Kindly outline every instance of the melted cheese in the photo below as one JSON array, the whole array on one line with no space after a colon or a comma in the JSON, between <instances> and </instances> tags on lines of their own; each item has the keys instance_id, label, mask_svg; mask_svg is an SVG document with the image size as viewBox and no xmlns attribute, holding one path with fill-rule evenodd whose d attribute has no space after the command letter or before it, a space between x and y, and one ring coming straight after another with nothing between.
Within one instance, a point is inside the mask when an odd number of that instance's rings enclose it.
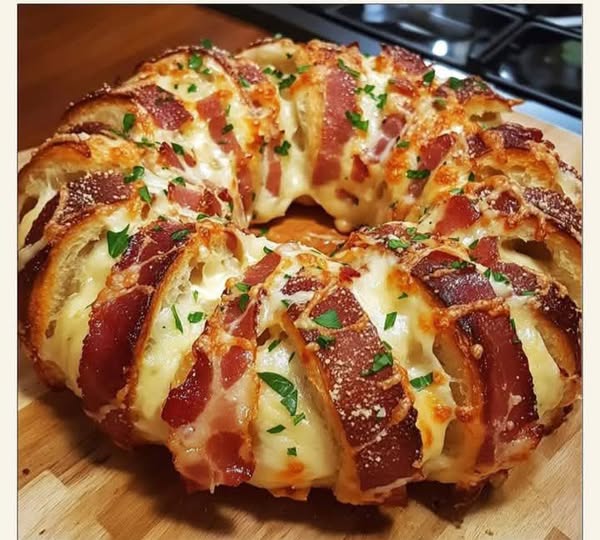
<instances>
[{"instance_id":1,"label":"melted cheese","mask_svg":"<svg viewBox=\"0 0 600 540\"><path fill-rule=\"evenodd\" d=\"M564 388L559 369L554 360L548 351L540 334L536 327L535 320L527 304L528 300L521 297L514 297L509 301L511 316L514 321L517 333L528 360L529 367L533 380L534 391L536 396L538 413L539 417L543 418L545 414L558 406L563 396Z\"/></svg>"},{"instance_id":2,"label":"melted cheese","mask_svg":"<svg viewBox=\"0 0 600 540\"><path fill-rule=\"evenodd\" d=\"M165 442L168 435L168 427L161 417L162 407L170 389L171 383L184 356L191 351L191 347L204 328L207 318L211 316L224 290L228 278L241 276L241 269L237 260L226 253L201 247L198 256L202 269L202 275L199 283L190 283L190 270L177 277L176 282L171 285L163 299L159 312L153 321L149 339L139 367L139 374L135 401L133 405L137 417L136 428L152 442ZM188 314L198 311L206 314L200 323L189 323ZM176 326L171 306L175 306L183 328L183 333Z\"/></svg>"},{"instance_id":3,"label":"melted cheese","mask_svg":"<svg viewBox=\"0 0 600 540\"><path fill-rule=\"evenodd\" d=\"M75 290L64 302L55 317L55 326L53 335L44 342L39 353L41 358L53 361L64 372L66 385L77 395L81 397L81 391L77 384L83 341L88 332L88 323L91 312L91 306L104 286L115 260L109 254L104 231L99 239L95 242L90 252L80 258L76 275L78 286ZM122 230L128 222L125 210L121 210L105 218L105 227L109 230Z\"/></svg>"},{"instance_id":4,"label":"melted cheese","mask_svg":"<svg viewBox=\"0 0 600 540\"><path fill-rule=\"evenodd\" d=\"M310 384L307 380L298 354L289 360L294 350L288 340L283 340L273 351L268 350L271 339L257 350L256 368L259 373L265 371L279 373L291 381L298 390L298 401L297 414L304 413L306 418L295 425L289 412L280 402L282 397L261 381L257 416L254 424L256 436L254 448L256 460L256 468L250 483L271 489L293 485L297 487L330 484L337 467L337 453L332 436L320 415L312 398ZM266 430L282 424L286 428L278 433L270 433ZM292 457L287 454L287 448L296 448L297 457Z\"/></svg>"}]
</instances>

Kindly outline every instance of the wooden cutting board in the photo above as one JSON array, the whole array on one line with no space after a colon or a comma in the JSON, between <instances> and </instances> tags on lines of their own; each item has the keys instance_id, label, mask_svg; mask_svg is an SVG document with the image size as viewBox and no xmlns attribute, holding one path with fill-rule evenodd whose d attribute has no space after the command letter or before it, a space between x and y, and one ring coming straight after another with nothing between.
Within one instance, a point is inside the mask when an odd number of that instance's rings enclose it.
<instances>
[{"instance_id":1,"label":"wooden cutting board","mask_svg":"<svg viewBox=\"0 0 600 540\"><path fill-rule=\"evenodd\" d=\"M99 432L82 411L79 401L69 392L50 392L37 379L27 359L19 358L18 439L18 516L19 538L85 539L226 538L278 539L337 538L467 539L560 540L581 538L582 509L581 498L582 466L581 407L578 403L566 422L553 434L543 440L533 458L512 471L505 484L470 511L459 526L442 519L414 500L404 508L353 507L337 503L329 492L314 490L307 503L275 498L265 491L248 486L237 488L219 488L214 495L203 493L187 495L171 465L169 454L164 448L150 447L128 452L117 448ZM506 118L542 128L547 138L555 143L563 159L581 170L581 139L575 135L512 112ZM314 219L304 214L287 219L301 220L304 226L314 225ZM19 156L20 165L25 163L31 153L23 151Z\"/></svg>"}]
</instances>

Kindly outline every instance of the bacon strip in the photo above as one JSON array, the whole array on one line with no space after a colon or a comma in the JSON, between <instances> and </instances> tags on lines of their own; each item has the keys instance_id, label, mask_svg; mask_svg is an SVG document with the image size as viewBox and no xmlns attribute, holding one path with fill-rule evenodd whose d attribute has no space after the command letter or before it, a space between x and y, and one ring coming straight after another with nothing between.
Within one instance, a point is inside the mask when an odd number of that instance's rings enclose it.
<instances>
[{"instance_id":1,"label":"bacon strip","mask_svg":"<svg viewBox=\"0 0 600 540\"><path fill-rule=\"evenodd\" d=\"M196 103L196 106L199 116L208 122L209 132L213 141L220 145L223 152L232 153L236 156L238 184L238 188L242 201L244 209L248 209L252 201L252 176L247 158L245 156L233 130L226 130L227 120L224 108L219 94L215 93Z\"/></svg>"},{"instance_id":2,"label":"bacon strip","mask_svg":"<svg viewBox=\"0 0 600 540\"><path fill-rule=\"evenodd\" d=\"M222 309L217 309L210 318L203 333L195 343L187 360L193 364L184 381L171 389L162 411L162 418L172 427L168 443L173 455L175 466L186 480L190 489L213 489L218 485L236 486L251 479L255 467L250 430L250 424L258 397L258 380L254 371L257 342L256 328L259 305L259 293L242 305L240 292L236 288L222 297ZM249 286L259 287L276 268L280 261L280 256L272 252L246 271L242 281Z\"/></svg>"},{"instance_id":3,"label":"bacon strip","mask_svg":"<svg viewBox=\"0 0 600 540\"><path fill-rule=\"evenodd\" d=\"M381 156L391 143L395 141L401 134L406 122L405 116L399 112L388 116L383 120L381 128L382 129L383 137L379 139L374 148L373 151L374 156Z\"/></svg>"},{"instance_id":4,"label":"bacon strip","mask_svg":"<svg viewBox=\"0 0 600 540\"><path fill-rule=\"evenodd\" d=\"M420 167L426 169L431 170L435 169L446 155L455 142L455 135L451 133L446 133L428 141L426 144L421 147L420 154L421 160Z\"/></svg>"},{"instance_id":5,"label":"bacon strip","mask_svg":"<svg viewBox=\"0 0 600 540\"><path fill-rule=\"evenodd\" d=\"M536 399L526 356L508 317L489 305L489 309L475 308L465 309L464 314L458 318L458 323L471 345L482 347L478 365L484 392L484 413L487 426L487 434L478 458L479 466L488 467L499 466L504 462L536 446L541 436L541 427L537 422ZM496 296L488 280L478 273L472 265L453 270L450 265L460 263L460 259L439 250L428 254L414 266L411 273L427 287L431 294L438 298L446 307L465 306L477 302L494 300Z\"/></svg>"},{"instance_id":6,"label":"bacon strip","mask_svg":"<svg viewBox=\"0 0 600 540\"><path fill-rule=\"evenodd\" d=\"M344 147L353 135L353 128L346 116L346 111L355 111L356 105L356 81L351 75L336 67L329 70L325 78L324 109L321 131L321 143L315 161L312 180L314 185L322 185L337 179L341 173L340 159Z\"/></svg>"},{"instance_id":7,"label":"bacon strip","mask_svg":"<svg viewBox=\"0 0 600 540\"><path fill-rule=\"evenodd\" d=\"M543 139L543 135L542 131L536 128L528 128L516 123L506 123L490 129L494 132L500 133L502 137L504 148L509 149L515 149L530 150L530 141L537 142L541 142Z\"/></svg>"},{"instance_id":8,"label":"bacon strip","mask_svg":"<svg viewBox=\"0 0 600 540\"><path fill-rule=\"evenodd\" d=\"M410 74L419 74L424 72L427 68L427 67L420 55L412 52L402 47L393 45L382 45L382 54L391 58L395 66Z\"/></svg>"},{"instance_id":9,"label":"bacon strip","mask_svg":"<svg viewBox=\"0 0 600 540\"><path fill-rule=\"evenodd\" d=\"M554 191L542 189L543 188L526 188L524 191L524 198L549 216L559 229L578 239L582 236L582 214L569 198Z\"/></svg>"},{"instance_id":10,"label":"bacon strip","mask_svg":"<svg viewBox=\"0 0 600 540\"><path fill-rule=\"evenodd\" d=\"M477 209L471 203L467 197L460 195L450 197L446 204L442 218L436 223L435 232L442 235L447 235L452 233L457 230L467 228L478 220L481 215Z\"/></svg>"},{"instance_id":11,"label":"bacon strip","mask_svg":"<svg viewBox=\"0 0 600 540\"><path fill-rule=\"evenodd\" d=\"M179 130L184 123L192 120L192 115L187 111L182 103L176 99L173 94L154 84L150 84L136 89L135 92L136 97L142 106L150 113L157 125L161 128L169 130Z\"/></svg>"},{"instance_id":12,"label":"bacon strip","mask_svg":"<svg viewBox=\"0 0 600 540\"><path fill-rule=\"evenodd\" d=\"M94 304L89 322L89 331L84 340L78 382L81 389L84 406L88 411L97 412L102 406L114 403L118 393L130 383L135 362L136 348L146 326L146 320L156 288L187 241L187 236L178 240L173 238L174 233L183 230L191 230L191 226L186 227L172 222L156 222L135 234L130 240L129 246L113 269L107 285ZM132 425L127 420L127 426L119 425L118 433L110 433L115 437L123 433L129 433ZM103 427L107 429L115 424L117 417L113 416ZM124 420L129 419L124 408L118 417ZM129 441L120 440L124 445Z\"/></svg>"},{"instance_id":13,"label":"bacon strip","mask_svg":"<svg viewBox=\"0 0 600 540\"><path fill-rule=\"evenodd\" d=\"M167 167L174 167L183 170L183 167L177 155L174 151L171 145L166 142L162 142L159 148L159 160L161 164Z\"/></svg>"},{"instance_id":14,"label":"bacon strip","mask_svg":"<svg viewBox=\"0 0 600 540\"><path fill-rule=\"evenodd\" d=\"M342 499L367 501L384 500L398 487L418 474L418 464L421 458L421 437L416 425L416 412L396 374L399 367L386 367L374 374L365 376L372 366L375 355L388 352L375 328L350 290L342 286L336 286L318 296L318 300L287 313L288 327L303 351L303 360L309 364L309 375L316 387L323 389L323 398L328 405L333 424L339 426L338 436L345 454L346 470L342 471L335 491ZM288 281L286 292L316 288L315 278L298 274ZM323 329L311 321L323 314L334 310L341 325L339 329ZM318 339L322 334L333 339L326 347L319 346ZM381 408L385 416L377 418L377 412ZM348 490L348 481L355 484Z\"/></svg>"},{"instance_id":15,"label":"bacon strip","mask_svg":"<svg viewBox=\"0 0 600 540\"><path fill-rule=\"evenodd\" d=\"M201 212L210 215L222 216L221 205L211 190L204 186L199 189L194 189L176 184L170 183L168 187L168 196L169 200L175 202L181 206L192 210L196 212Z\"/></svg>"}]
</instances>

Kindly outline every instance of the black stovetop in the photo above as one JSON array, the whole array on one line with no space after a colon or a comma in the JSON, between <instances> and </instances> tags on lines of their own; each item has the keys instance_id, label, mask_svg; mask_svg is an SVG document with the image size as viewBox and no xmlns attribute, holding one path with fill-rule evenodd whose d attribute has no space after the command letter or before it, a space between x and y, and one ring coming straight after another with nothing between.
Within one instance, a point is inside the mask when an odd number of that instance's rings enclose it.
<instances>
[{"instance_id":1,"label":"black stovetop","mask_svg":"<svg viewBox=\"0 0 600 540\"><path fill-rule=\"evenodd\" d=\"M264 5L220 5L220 9L273 31L282 33L296 39L320 38L343 43L358 41L363 51L373 54L377 53L379 42L397 43L459 73L476 73L493 83L501 91L510 95L533 100L526 112L574 131L581 131L582 86L582 4L559 5L553 4L478 5L470 4L392 4Z\"/></svg>"}]
</instances>

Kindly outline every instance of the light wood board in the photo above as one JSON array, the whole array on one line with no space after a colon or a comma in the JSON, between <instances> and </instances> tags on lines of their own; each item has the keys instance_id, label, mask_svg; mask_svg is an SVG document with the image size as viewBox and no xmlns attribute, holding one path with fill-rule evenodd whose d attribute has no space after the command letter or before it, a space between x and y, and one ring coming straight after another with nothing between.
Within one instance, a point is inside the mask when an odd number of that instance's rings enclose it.
<instances>
[{"instance_id":1,"label":"light wood board","mask_svg":"<svg viewBox=\"0 0 600 540\"><path fill-rule=\"evenodd\" d=\"M130 452L116 448L85 416L78 400L69 392L50 392L38 381L27 359L19 359L18 441L18 516L19 538L86 539L146 539L213 538L280 539L339 538L464 539L549 540L581 539L581 493L582 471L581 404L577 404L565 424L542 442L531 460L513 470L505 484L470 511L460 526L445 521L413 500L404 508L353 507L337 503L331 494L322 490L313 491L307 503L274 498L267 492L247 486L218 489L214 495L203 493L187 495L171 465L168 453L164 448L149 447ZM564 160L581 169L581 140L571 133L513 113L510 119L542 127L547 138L555 143ZM31 153L19 154L20 165L25 162Z\"/></svg>"}]
</instances>

